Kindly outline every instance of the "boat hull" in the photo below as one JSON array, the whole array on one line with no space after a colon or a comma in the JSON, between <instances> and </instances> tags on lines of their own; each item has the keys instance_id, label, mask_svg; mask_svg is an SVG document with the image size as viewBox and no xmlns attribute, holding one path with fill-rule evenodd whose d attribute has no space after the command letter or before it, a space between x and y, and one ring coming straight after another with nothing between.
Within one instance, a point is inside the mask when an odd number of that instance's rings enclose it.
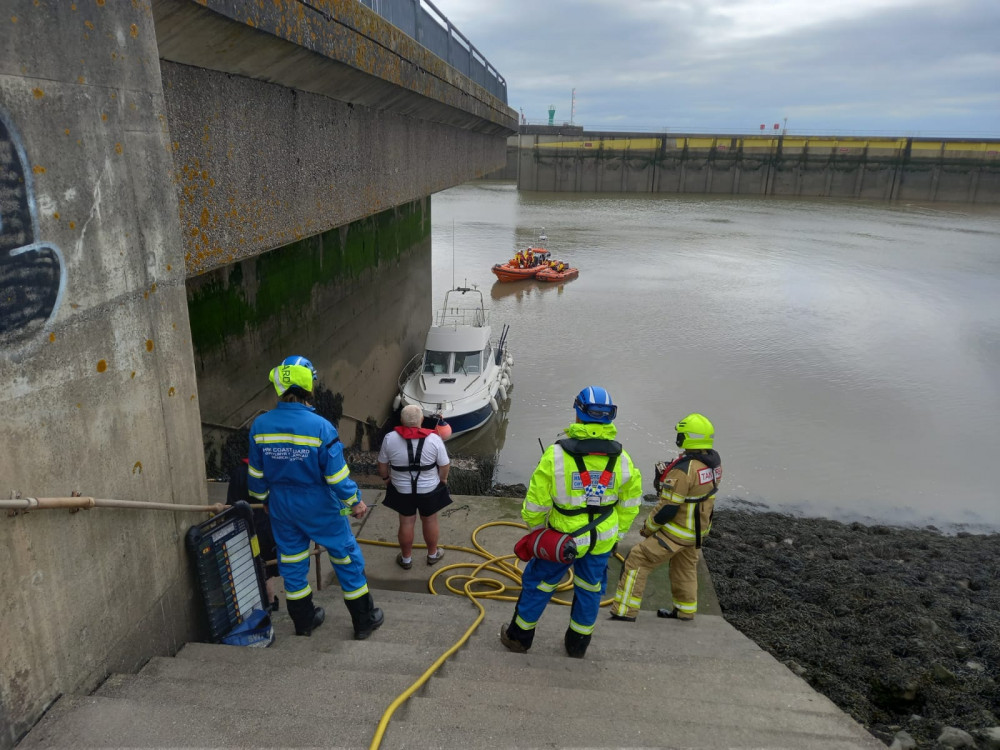
<instances>
[{"instance_id":1,"label":"boat hull","mask_svg":"<svg viewBox=\"0 0 1000 750\"><path fill-rule=\"evenodd\" d=\"M536 278L540 281L547 282L554 282L567 281L578 277L579 271L575 268L568 268L563 271L557 271L551 268L544 268L536 274Z\"/></svg>"},{"instance_id":2,"label":"boat hull","mask_svg":"<svg viewBox=\"0 0 1000 750\"><path fill-rule=\"evenodd\" d=\"M488 403L477 410L468 413L448 416L444 419L452 429L452 433L448 439L452 439L458 436L472 431L477 429L485 424L493 413L492 406ZM433 422L437 420L428 420L428 422Z\"/></svg>"},{"instance_id":3,"label":"boat hull","mask_svg":"<svg viewBox=\"0 0 1000 750\"><path fill-rule=\"evenodd\" d=\"M529 268L522 268L511 266L508 264L495 264L491 270L500 282L508 282L525 280L529 280L535 278L540 269L539 267Z\"/></svg>"}]
</instances>

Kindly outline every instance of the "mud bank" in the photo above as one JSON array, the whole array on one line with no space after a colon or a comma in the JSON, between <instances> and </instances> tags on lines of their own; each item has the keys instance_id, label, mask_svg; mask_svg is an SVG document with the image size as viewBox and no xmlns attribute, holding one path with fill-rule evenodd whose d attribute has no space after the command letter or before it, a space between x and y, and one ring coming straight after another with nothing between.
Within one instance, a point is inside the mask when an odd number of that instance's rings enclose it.
<instances>
[{"instance_id":1,"label":"mud bank","mask_svg":"<svg viewBox=\"0 0 1000 750\"><path fill-rule=\"evenodd\" d=\"M850 524L764 512L724 509L716 511L712 532L704 546L704 554L725 618L888 744L901 732L907 733L919 748L970 747L960 733L945 732L949 726L968 733L980 748L1000 747L1000 535L943 534L931 527L916 529ZM901 734L897 747L912 747Z\"/></svg>"}]
</instances>

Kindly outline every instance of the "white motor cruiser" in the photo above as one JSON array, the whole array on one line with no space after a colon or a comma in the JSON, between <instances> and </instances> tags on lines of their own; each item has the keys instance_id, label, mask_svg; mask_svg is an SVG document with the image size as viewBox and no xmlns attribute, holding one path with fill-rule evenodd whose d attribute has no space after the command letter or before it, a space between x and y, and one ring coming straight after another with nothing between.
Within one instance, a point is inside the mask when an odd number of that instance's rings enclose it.
<instances>
[{"instance_id":1,"label":"white motor cruiser","mask_svg":"<svg viewBox=\"0 0 1000 750\"><path fill-rule=\"evenodd\" d=\"M504 325L499 336L494 339L482 293L474 287L457 287L447 292L442 309L437 311L426 338L425 351L415 356L402 371L398 384L399 390L392 407L397 410L406 405L415 404L422 408L425 418L424 426L434 428L444 421L450 428L450 436L446 428L437 430L445 439L463 434L482 426L506 402L511 385L512 357L507 350L506 341L509 326Z\"/></svg>"}]
</instances>

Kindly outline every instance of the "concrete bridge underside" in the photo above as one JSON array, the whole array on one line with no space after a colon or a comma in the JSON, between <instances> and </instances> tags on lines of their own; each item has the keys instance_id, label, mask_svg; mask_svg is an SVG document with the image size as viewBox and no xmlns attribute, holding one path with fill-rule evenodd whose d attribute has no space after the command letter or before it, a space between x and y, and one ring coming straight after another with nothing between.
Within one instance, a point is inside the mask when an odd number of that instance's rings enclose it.
<instances>
[{"instance_id":1,"label":"concrete bridge underside","mask_svg":"<svg viewBox=\"0 0 1000 750\"><path fill-rule=\"evenodd\" d=\"M417 288L429 287L429 195L497 168L505 161L505 137L516 129L515 112L353 0L199 0L63 3L10 0L0 26L0 375L6 386L1 392L0 481L4 493L38 497L84 496L177 503L205 502L205 475L201 433L205 397L195 356L188 302L233 282L232 268L248 268L274 249L322 269L327 283L313 315L339 315L338 331L366 312L356 288L385 274L399 281L418 268ZM195 634L199 605L183 547L183 532L199 517L170 513L95 510L83 513L35 512L0 519L0 562L5 572L5 606L0 609L0 748L10 748L60 693L87 690L112 670L132 671L152 655L171 653ZM402 358L417 329L380 319L380 339L347 341L355 366L379 348ZM421 302L408 297L397 309L401 321ZM335 254L343 279L321 265ZM257 288L246 284L244 302L252 303Z\"/></svg>"}]
</instances>

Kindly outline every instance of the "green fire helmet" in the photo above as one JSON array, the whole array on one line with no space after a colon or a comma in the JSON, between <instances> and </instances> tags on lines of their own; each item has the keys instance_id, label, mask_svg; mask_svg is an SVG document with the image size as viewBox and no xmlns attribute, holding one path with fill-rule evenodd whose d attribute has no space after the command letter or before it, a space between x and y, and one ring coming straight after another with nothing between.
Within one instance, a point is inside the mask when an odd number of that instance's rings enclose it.
<instances>
[{"instance_id":1,"label":"green fire helmet","mask_svg":"<svg viewBox=\"0 0 1000 750\"><path fill-rule=\"evenodd\" d=\"M709 418L697 413L691 413L678 422L675 428L677 433L676 440L676 445L683 450L705 450L713 448L714 428Z\"/></svg>"},{"instance_id":2,"label":"green fire helmet","mask_svg":"<svg viewBox=\"0 0 1000 750\"><path fill-rule=\"evenodd\" d=\"M307 393L312 393L314 380L312 369L301 365L288 365L282 364L271 370L269 374L269 379L273 384L279 397L283 396L290 388L298 388Z\"/></svg>"}]
</instances>

